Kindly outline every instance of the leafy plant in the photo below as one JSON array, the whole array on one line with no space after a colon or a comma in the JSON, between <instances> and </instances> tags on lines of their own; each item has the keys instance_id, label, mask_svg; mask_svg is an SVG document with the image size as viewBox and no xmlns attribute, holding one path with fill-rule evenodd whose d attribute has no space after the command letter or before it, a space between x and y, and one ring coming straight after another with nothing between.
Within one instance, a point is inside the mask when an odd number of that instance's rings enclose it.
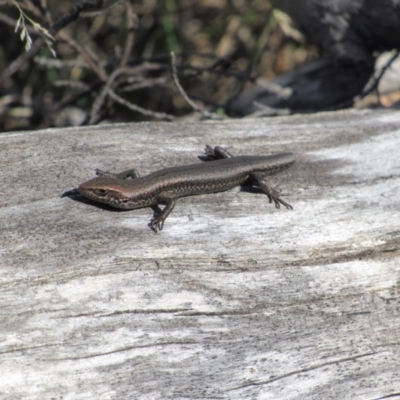
<instances>
[{"instance_id":1,"label":"leafy plant","mask_svg":"<svg viewBox=\"0 0 400 400\"><path fill-rule=\"evenodd\" d=\"M49 31L36 22L27 15L21 8L16 0L9 0L18 10L20 14L16 24L15 31L16 32L21 29L20 39L25 42L25 50L27 51L31 48L32 44L32 40L30 36L26 24L27 20L32 26L39 34L45 42L49 50L54 57L56 57L56 53L53 47L53 42L55 39L49 32Z\"/></svg>"}]
</instances>

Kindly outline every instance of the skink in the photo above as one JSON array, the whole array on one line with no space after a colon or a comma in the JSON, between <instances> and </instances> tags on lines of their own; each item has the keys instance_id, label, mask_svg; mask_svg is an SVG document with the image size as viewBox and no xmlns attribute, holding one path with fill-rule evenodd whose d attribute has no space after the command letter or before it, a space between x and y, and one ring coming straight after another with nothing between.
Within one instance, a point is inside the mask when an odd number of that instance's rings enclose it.
<instances>
[{"instance_id":1,"label":"skink","mask_svg":"<svg viewBox=\"0 0 400 400\"><path fill-rule=\"evenodd\" d=\"M284 153L268 156L240 156L234 157L224 149L218 146L213 149L207 145L204 158L212 161L163 169L142 177L134 169L115 174L106 171L96 170L97 177L81 184L78 188L79 193L89 199L110 205L120 209L135 209L150 206L158 213L152 219L149 225L155 232L162 230L166 219L173 209L177 199L182 197L229 190L236 186L248 183L261 189L268 197L270 203L274 202L277 209L282 203L287 209L292 209L291 205L282 200L276 190L270 188L263 180L265 176L275 174L292 166L294 162L294 157L292 153ZM162 211L158 208L159 203L166 206Z\"/></svg>"}]
</instances>

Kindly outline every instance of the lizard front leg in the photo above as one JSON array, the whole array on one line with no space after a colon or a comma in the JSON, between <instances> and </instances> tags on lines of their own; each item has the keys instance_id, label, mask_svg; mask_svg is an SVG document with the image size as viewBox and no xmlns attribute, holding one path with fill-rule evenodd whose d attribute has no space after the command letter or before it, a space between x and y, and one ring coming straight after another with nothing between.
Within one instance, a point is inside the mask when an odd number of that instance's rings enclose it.
<instances>
[{"instance_id":1,"label":"lizard front leg","mask_svg":"<svg viewBox=\"0 0 400 400\"><path fill-rule=\"evenodd\" d=\"M163 229L164 223L169 214L171 213L176 203L176 199L165 198L163 199L159 199L159 203L161 204L165 204L166 205L164 209L162 210L160 214L153 218L152 219L149 224L150 228L155 232L160 231Z\"/></svg>"}]
</instances>

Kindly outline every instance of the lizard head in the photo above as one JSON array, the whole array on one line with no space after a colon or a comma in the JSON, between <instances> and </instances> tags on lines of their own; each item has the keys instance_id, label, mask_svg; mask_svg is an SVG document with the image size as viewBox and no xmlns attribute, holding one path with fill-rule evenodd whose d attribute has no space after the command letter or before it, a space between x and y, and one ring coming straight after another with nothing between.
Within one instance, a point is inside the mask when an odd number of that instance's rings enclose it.
<instances>
[{"instance_id":1,"label":"lizard head","mask_svg":"<svg viewBox=\"0 0 400 400\"><path fill-rule=\"evenodd\" d=\"M135 196L134 190L132 190L132 181L125 180L101 176L103 177L98 177L85 182L79 185L78 190L80 194L89 199L116 207L122 209L130 209L143 207Z\"/></svg>"}]
</instances>

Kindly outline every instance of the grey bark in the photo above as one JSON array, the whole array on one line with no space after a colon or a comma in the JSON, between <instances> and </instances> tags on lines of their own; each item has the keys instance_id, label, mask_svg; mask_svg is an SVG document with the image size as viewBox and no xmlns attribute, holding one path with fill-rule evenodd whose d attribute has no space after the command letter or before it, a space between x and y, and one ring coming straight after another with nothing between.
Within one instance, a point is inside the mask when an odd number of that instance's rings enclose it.
<instances>
[{"instance_id":1,"label":"grey bark","mask_svg":"<svg viewBox=\"0 0 400 400\"><path fill-rule=\"evenodd\" d=\"M340 112L282 118L200 123L141 123L0 134L2 196L0 200L0 398L8 399L261 399L355 399L400 398L400 283L400 159L400 112ZM94 167L117 172L134 166L143 174L168 166L194 162L205 144L226 146L233 154L268 154L292 150L296 155L295 167L268 179L294 207L294 211L276 210L262 193L235 189L227 192L186 198L179 201L161 233L155 235L146 225L152 214L150 209L121 212L59 196L94 175Z\"/></svg>"}]
</instances>

